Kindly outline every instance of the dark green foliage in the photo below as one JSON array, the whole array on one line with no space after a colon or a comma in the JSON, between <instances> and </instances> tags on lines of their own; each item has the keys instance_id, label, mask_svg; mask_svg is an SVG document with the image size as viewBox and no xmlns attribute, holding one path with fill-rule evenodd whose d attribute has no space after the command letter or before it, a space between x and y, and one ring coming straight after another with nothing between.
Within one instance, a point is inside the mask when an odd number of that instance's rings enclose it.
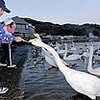
<instances>
[{"instance_id":1,"label":"dark green foliage","mask_svg":"<svg viewBox=\"0 0 100 100\"><path fill-rule=\"evenodd\" d=\"M50 22L44 22L38 21L28 18L24 18L24 20L28 22L29 23L30 23L34 26L35 26L37 34L38 33L43 33L55 35L69 35L80 36L84 36L88 34L90 32L92 32L94 35L99 36L100 36L100 25L94 24L87 24L89 23L81 25L71 24L65 24L61 25L57 24L54 24Z\"/></svg>"}]
</instances>

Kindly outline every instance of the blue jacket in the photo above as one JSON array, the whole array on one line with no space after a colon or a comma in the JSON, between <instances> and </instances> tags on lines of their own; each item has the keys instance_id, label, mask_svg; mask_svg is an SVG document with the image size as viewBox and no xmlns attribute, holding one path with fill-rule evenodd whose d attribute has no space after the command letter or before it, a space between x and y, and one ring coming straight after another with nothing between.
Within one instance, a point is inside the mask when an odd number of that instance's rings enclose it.
<instances>
[{"instance_id":1,"label":"blue jacket","mask_svg":"<svg viewBox=\"0 0 100 100\"><path fill-rule=\"evenodd\" d=\"M5 31L1 23L0 24L0 43L8 43L14 41L16 41L15 36L7 34L6 33L6 29Z\"/></svg>"}]
</instances>

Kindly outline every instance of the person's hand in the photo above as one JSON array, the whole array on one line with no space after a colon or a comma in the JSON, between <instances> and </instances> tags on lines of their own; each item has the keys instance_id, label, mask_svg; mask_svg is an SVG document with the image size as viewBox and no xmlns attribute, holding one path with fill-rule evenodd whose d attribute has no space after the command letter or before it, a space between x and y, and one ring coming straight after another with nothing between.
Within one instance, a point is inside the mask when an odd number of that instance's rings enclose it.
<instances>
[{"instance_id":1,"label":"person's hand","mask_svg":"<svg viewBox=\"0 0 100 100\"><path fill-rule=\"evenodd\" d=\"M21 42L25 40L20 37L16 37L16 41L19 42Z\"/></svg>"}]
</instances>

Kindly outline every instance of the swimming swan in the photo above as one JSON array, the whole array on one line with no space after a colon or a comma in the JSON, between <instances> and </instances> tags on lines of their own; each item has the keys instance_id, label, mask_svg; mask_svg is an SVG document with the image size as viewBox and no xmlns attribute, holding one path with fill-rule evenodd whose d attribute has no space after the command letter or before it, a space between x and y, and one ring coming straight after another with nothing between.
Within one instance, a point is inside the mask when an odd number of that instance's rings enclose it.
<instances>
[{"instance_id":1,"label":"swimming swan","mask_svg":"<svg viewBox=\"0 0 100 100\"><path fill-rule=\"evenodd\" d=\"M44 57L47 63L51 65L52 66L58 67L57 66L56 62L54 58L51 54L51 53L46 50L47 49L42 48L42 54Z\"/></svg>"},{"instance_id":2,"label":"swimming swan","mask_svg":"<svg viewBox=\"0 0 100 100\"><path fill-rule=\"evenodd\" d=\"M52 53L48 52L45 48L42 48L42 54L44 57L47 63L48 63L52 66L58 67L57 66L57 65L54 58L51 54ZM41 36L40 38L39 34L34 34L34 36L38 38L40 40L41 40Z\"/></svg>"},{"instance_id":3,"label":"swimming swan","mask_svg":"<svg viewBox=\"0 0 100 100\"><path fill-rule=\"evenodd\" d=\"M87 69L89 73L96 75L100 75L100 67L96 68L93 68L92 64L93 52L93 44L90 48L90 55L89 59L88 68Z\"/></svg>"},{"instance_id":4,"label":"swimming swan","mask_svg":"<svg viewBox=\"0 0 100 100\"><path fill-rule=\"evenodd\" d=\"M63 60L67 61L71 61L81 59L82 55L76 54L72 54L67 56L68 51L67 48L67 44L65 44L65 52L63 58Z\"/></svg>"},{"instance_id":5,"label":"swimming swan","mask_svg":"<svg viewBox=\"0 0 100 100\"><path fill-rule=\"evenodd\" d=\"M32 39L28 41L31 42L33 45L45 48L53 55L55 59L59 69L63 74L64 75L66 80L72 88L78 92L83 94L86 95L92 99L96 100L94 99L96 99L96 96L100 96L100 79L95 76L92 75L85 72L78 71L70 68L64 65L61 60L58 54L53 48L48 45L44 43L40 40L35 38L36 39Z\"/></svg>"},{"instance_id":6,"label":"swimming swan","mask_svg":"<svg viewBox=\"0 0 100 100\"><path fill-rule=\"evenodd\" d=\"M51 53L49 52L47 52L49 51L44 48L42 48L42 54L44 57L47 63L51 65L52 66L57 67L57 65L55 59ZM40 38L39 34L34 34L34 36L38 38L40 40L41 40L41 36ZM62 61L65 65L69 65L64 61L62 59Z\"/></svg>"}]
</instances>

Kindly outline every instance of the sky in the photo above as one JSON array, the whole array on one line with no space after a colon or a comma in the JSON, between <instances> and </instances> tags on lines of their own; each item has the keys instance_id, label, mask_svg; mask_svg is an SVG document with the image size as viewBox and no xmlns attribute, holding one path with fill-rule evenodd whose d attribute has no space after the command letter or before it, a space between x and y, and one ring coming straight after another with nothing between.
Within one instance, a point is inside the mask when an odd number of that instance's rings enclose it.
<instances>
[{"instance_id":1,"label":"sky","mask_svg":"<svg viewBox=\"0 0 100 100\"><path fill-rule=\"evenodd\" d=\"M51 22L55 24L68 24L66 23L75 24L83 24L87 23L94 24L100 24L100 0L17 0L5 0L6 5L11 11L11 13L10 14L4 13L2 17L1 16L0 21L2 21L9 17L20 16L18 17L27 18L31 18L38 21L49 22Z\"/></svg>"}]
</instances>

